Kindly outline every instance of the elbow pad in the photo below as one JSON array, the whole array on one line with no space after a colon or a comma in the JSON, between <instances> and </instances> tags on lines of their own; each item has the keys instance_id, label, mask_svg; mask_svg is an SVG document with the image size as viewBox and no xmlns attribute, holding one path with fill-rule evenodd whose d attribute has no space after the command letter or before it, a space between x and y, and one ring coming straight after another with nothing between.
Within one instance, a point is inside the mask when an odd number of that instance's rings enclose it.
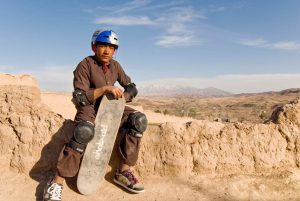
<instances>
[{"instance_id":1,"label":"elbow pad","mask_svg":"<svg viewBox=\"0 0 300 201\"><path fill-rule=\"evenodd\" d=\"M85 91L84 91L80 89L75 89L75 91L73 93L73 101L76 106L86 106L91 104L87 98Z\"/></svg>"},{"instance_id":2,"label":"elbow pad","mask_svg":"<svg viewBox=\"0 0 300 201\"><path fill-rule=\"evenodd\" d=\"M128 98L130 99L126 101L128 101L128 102L132 101L133 98L136 97L137 93L138 95L138 91L135 84L133 83L131 83L124 87L125 89L124 93L126 93L130 96Z\"/></svg>"}]
</instances>

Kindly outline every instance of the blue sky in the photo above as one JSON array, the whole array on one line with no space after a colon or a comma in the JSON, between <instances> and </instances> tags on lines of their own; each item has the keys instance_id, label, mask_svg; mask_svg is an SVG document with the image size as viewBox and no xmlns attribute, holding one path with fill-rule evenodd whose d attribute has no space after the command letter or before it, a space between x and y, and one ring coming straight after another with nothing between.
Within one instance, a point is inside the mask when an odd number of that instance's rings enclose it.
<instances>
[{"instance_id":1,"label":"blue sky","mask_svg":"<svg viewBox=\"0 0 300 201\"><path fill-rule=\"evenodd\" d=\"M235 93L277 90L294 87L300 87L300 0L222 0L198 0L160 1L152 0L116 1L111 0L87 1L72 0L64 1L55 0L23 1L0 1L1 5L0 10L0 72L15 74L31 74L37 78L43 91L72 91L72 73L77 64L86 56L91 55L90 42L94 30L104 27L112 28L119 35L120 45L116 58L138 86L160 85L167 86L192 86L200 88L215 87Z\"/></svg>"}]
</instances>

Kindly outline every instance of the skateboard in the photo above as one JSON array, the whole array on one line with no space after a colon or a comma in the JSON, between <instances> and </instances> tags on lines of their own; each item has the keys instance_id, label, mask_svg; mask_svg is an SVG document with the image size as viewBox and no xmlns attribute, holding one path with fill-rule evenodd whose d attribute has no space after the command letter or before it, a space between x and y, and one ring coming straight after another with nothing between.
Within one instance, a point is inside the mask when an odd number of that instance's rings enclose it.
<instances>
[{"instance_id":1,"label":"skateboard","mask_svg":"<svg viewBox=\"0 0 300 201\"><path fill-rule=\"evenodd\" d=\"M81 194L88 195L94 193L100 186L106 172L106 169L111 155L118 131L125 106L125 102L124 98L116 99L109 95L104 95L99 106L95 121L95 134L93 139L89 143L86 148L77 177L77 188Z\"/></svg>"}]
</instances>

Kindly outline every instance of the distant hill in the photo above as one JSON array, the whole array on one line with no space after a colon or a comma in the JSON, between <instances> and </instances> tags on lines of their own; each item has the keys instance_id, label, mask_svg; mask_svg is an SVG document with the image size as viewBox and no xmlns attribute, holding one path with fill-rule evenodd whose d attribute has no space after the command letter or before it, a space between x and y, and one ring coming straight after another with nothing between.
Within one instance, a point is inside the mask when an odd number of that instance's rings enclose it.
<instances>
[{"instance_id":1,"label":"distant hill","mask_svg":"<svg viewBox=\"0 0 300 201\"><path fill-rule=\"evenodd\" d=\"M266 95L285 95L296 94L300 94L300 88L289 88L291 89L286 89L279 91L269 91L265 92L251 93L246 93L234 94L234 96L249 96Z\"/></svg>"},{"instance_id":2,"label":"distant hill","mask_svg":"<svg viewBox=\"0 0 300 201\"><path fill-rule=\"evenodd\" d=\"M188 96L192 96L211 97L218 97L229 96L233 95L232 93L215 88L214 87L204 88L203 89L194 87L182 86L165 86L152 84L152 85L143 86L138 88L139 92L139 95L144 96L165 96L169 97L174 96L183 96L181 95Z\"/></svg>"},{"instance_id":3,"label":"distant hill","mask_svg":"<svg viewBox=\"0 0 300 201\"><path fill-rule=\"evenodd\" d=\"M289 89L283 90L279 92L281 95L291 94L295 94L300 93L300 88L293 88Z\"/></svg>"}]
</instances>

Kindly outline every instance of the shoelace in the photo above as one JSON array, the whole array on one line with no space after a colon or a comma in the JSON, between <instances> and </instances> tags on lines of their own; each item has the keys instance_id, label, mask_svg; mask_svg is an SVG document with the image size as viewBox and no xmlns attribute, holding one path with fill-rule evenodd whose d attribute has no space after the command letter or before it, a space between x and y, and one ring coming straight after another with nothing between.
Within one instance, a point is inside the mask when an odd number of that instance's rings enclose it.
<instances>
[{"instance_id":1,"label":"shoelace","mask_svg":"<svg viewBox=\"0 0 300 201\"><path fill-rule=\"evenodd\" d=\"M138 179L134 176L133 172L129 170L125 171L124 172L124 176L126 176L129 180L130 181L134 183L132 184L134 184L138 183Z\"/></svg>"},{"instance_id":2,"label":"shoelace","mask_svg":"<svg viewBox=\"0 0 300 201\"><path fill-rule=\"evenodd\" d=\"M50 195L50 199L57 200L61 200L61 195L62 189L63 187L55 183L53 183L51 187L48 191Z\"/></svg>"}]
</instances>

